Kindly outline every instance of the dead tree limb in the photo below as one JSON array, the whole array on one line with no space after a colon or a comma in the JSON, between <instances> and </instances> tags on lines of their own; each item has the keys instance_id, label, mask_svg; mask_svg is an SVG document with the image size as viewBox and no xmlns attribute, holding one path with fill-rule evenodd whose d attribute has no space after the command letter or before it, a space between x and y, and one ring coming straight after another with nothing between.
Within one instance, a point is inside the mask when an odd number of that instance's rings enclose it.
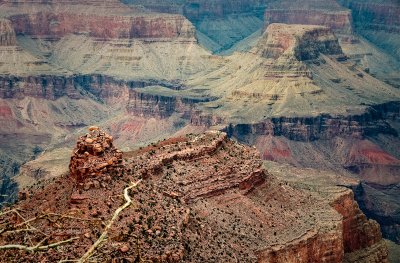
<instances>
[{"instance_id":1,"label":"dead tree limb","mask_svg":"<svg viewBox=\"0 0 400 263\"><path fill-rule=\"evenodd\" d=\"M67 243L69 243L77 239L79 239L79 237L75 237L69 239L43 246L41 245L47 238L38 243L37 245L33 246L28 246L15 244L11 244L2 246L0 246L0 250L15 249L24 250L28 252L33 252L47 250L51 248L57 247Z\"/></svg>"},{"instance_id":2,"label":"dead tree limb","mask_svg":"<svg viewBox=\"0 0 400 263\"><path fill-rule=\"evenodd\" d=\"M129 206L131 205L132 201L131 197L129 195L129 190L130 190L137 186L142 180L140 180L135 183L133 183L124 189L124 197L126 201L126 202L115 211L112 218L111 219L104 229L103 233L101 235L98 239L81 258L78 262L83 263L87 261L92 255L95 251L105 240L108 234L108 232L112 226L114 222L118 217L121 212Z\"/></svg>"}]
</instances>

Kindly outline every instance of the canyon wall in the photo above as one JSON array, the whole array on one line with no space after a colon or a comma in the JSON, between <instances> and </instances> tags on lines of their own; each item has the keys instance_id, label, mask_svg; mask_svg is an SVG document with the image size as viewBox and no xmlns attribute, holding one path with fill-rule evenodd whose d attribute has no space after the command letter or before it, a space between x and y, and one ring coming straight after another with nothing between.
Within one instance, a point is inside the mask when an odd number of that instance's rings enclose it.
<instances>
[{"instance_id":1,"label":"canyon wall","mask_svg":"<svg viewBox=\"0 0 400 263\"><path fill-rule=\"evenodd\" d=\"M271 24L267 29L263 36L257 45L257 53L266 58L277 59L283 55L287 56L292 55L299 61L319 58L320 54L331 55L343 55L342 50L336 38L330 29L316 26L296 25L289 26L285 24ZM289 68L289 63L287 63Z\"/></svg>"},{"instance_id":2,"label":"canyon wall","mask_svg":"<svg viewBox=\"0 0 400 263\"><path fill-rule=\"evenodd\" d=\"M394 102L381 105L373 106L364 114L357 116L335 116L324 115L314 118L310 117L300 118L287 118L283 117L279 118L273 118L257 124L243 124L229 125L226 129L229 135L247 141L246 137L249 136L265 135L284 136L292 140L305 141L310 141L320 139L331 139L337 136L352 136L356 138L361 138L364 136L371 136L381 134L388 134L398 136L397 132L385 121L390 120L399 120L399 115L400 104Z\"/></svg>"},{"instance_id":3,"label":"canyon wall","mask_svg":"<svg viewBox=\"0 0 400 263\"><path fill-rule=\"evenodd\" d=\"M342 8L333 1L298 1L294 3L291 1L278 1L280 2L273 3L266 8L264 18L266 26L267 26L273 23L299 24L308 25L321 25L330 28L337 33L344 34L352 34L352 19L350 11Z\"/></svg>"},{"instance_id":4,"label":"canyon wall","mask_svg":"<svg viewBox=\"0 0 400 263\"><path fill-rule=\"evenodd\" d=\"M151 10L164 13L181 13L183 14L192 21L195 21L207 17L214 19L218 18L222 18L230 14L253 13L255 12L261 14L266 3L271 2L270 0L251 0L247 1L235 0L199 0L169 1L167 5L163 0L123 0L124 3L135 5L142 5Z\"/></svg>"},{"instance_id":5,"label":"canyon wall","mask_svg":"<svg viewBox=\"0 0 400 263\"><path fill-rule=\"evenodd\" d=\"M104 16L95 14L82 16L81 14L65 13L51 13L41 12L34 14L23 14L11 16L10 19L17 34L31 35L37 37L44 37L58 39L69 34L83 34L92 37L106 40L116 38L141 38L156 39L181 38L190 41L194 41L195 29L184 17L177 15L150 16Z\"/></svg>"},{"instance_id":6,"label":"canyon wall","mask_svg":"<svg viewBox=\"0 0 400 263\"><path fill-rule=\"evenodd\" d=\"M41 98L51 100L55 100L64 96L74 99L84 97L84 92L88 92L97 98L106 101L115 98L123 98L127 94L129 89L139 88L143 88L147 86L160 85L170 89L179 89L180 85L156 80L140 81L129 81L119 80L109 76L101 75L81 75L65 76L44 75L40 76L30 76L26 77L10 76L0 76L0 98L5 99L11 99L15 98L20 99L27 97Z\"/></svg>"},{"instance_id":7,"label":"canyon wall","mask_svg":"<svg viewBox=\"0 0 400 263\"><path fill-rule=\"evenodd\" d=\"M342 33L348 34L352 32L351 21L351 16L350 12L330 13L324 11L314 10L269 10L267 9L265 13L265 20L267 25L274 23L300 24L315 25L319 25L326 26L332 29L337 32Z\"/></svg>"},{"instance_id":8,"label":"canyon wall","mask_svg":"<svg viewBox=\"0 0 400 263\"><path fill-rule=\"evenodd\" d=\"M400 6L397 0L380 1L376 0L358 1L360 0L339 0L343 5L351 9L355 28L357 33L361 35L399 60L400 60Z\"/></svg>"},{"instance_id":9,"label":"canyon wall","mask_svg":"<svg viewBox=\"0 0 400 263\"><path fill-rule=\"evenodd\" d=\"M397 0L393 0L385 1L369 0L365 1L353 0L339 0L343 5L351 9L354 20L356 27L360 27L364 30L372 29L379 30L384 30L390 32L395 32L400 33L400 6Z\"/></svg>"},{"instance_id":10,"label":"canyon wall","mask_svg":"<svg viewBox=\"0 0 400 263\"><path fill-rule=\"evenodd\" d=\"M383 235L387 238L397 243L400 243L400 230L399 213L400 209L399 196L399 190L397 184L387 185L387 186L364 182L359 184L353 188L358 204L359 202L360 207L368 217L372 218L380 223Z\"/></svg>"}]
</instances>

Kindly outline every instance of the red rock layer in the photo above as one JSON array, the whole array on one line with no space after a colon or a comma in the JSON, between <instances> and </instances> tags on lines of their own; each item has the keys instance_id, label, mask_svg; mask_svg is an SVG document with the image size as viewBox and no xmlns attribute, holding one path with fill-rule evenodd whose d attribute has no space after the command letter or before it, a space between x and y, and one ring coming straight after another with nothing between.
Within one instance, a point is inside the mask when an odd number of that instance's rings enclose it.
<instances>
[{"instance_id":1,"label":"red rock layer","mask_svg":"<svg viewBox=\"0 0 400 263\"><path fill-rule=\"evenodd\" d=\"M333 12L326 10L309 10L298 8L300 9L267 9L265 13L265 22L267 26L273 23L299 24L308 25L320 25L328 27L338 33L350 34L352 31L351 19L351 15L350 11L341 11Z\"/></svg>"},{"instance_id":2,"label":"red rock layer","mask_svg":"<svg viewBox=\"0 0 400 263\"><path fill-rule=\"evenodd\" d=\"M375 221L371 220L368 220L358 206L354 199L354 195L352 191L348 191L348 193L342 196L331 204L343 217L343 235L344 247L345 253L353 252L370 246L381 241L382 237L379 224Z\"/></svg>"},{"instance_id":3,"label":"red rock layer","mask_svg":"<svg viewBox=\"0 0 400 263\"><path fill-rule=\"evenodd\" d=\"M365 222L365 217L353 206L354 202L349 195L333 203L345 209L343 217L323 201L314 198L309 194L276 179L261 168L261 161L256 150L228 140L226 134L219 132L209 132L205 134L172 138L134 152L126 153L124 166L116 167L97 177L86 177L82 187L77 188L76 182L68 176L57 178L55 182L35 187L21 195L24 199L14 207L19 209L20 216L12 211L2 214L2 219L8 221L8 227L0 236L0 245L12 243L24 243L27 235L35 245L45 238L49 244L72 238L77 238L60 245L58 250L53 249L29 253L23 250L0 250L0 255L6 262L27 261L58 261L64 259L75 260L80 258L102 233L105 224L121 204L123 189L133 181L143 179L138 186L127 193L135 204L126 208L116 220L110 229L108 238L94 254L95 259L106 263L113 258L129 261L140 259L155 262L232 262L236 260L255 262L342 262L344 258L344 240L349 252L375 245L381 238L374 224ZM40 230L26 233L17 230L24 225L22 217L28 219L31 227ZM369 262L386 262L383 253L380 261L374 260Z\"/></svg>"},{"instance_id":4,"label":"red rock layer","mask_svg":"<svg viewBox=\"0 0 400 263\"><path fill-rule=\"evenodd\" d=\"M365 215L359 208L357 203L354 199L354 195L352 191L348 191L347 194L343 195L330 204L343 216L343 239L344 249L347 254L346 262L377 262L388 263L388 253L386 244L383 241L380 226L376 221L367 219Z\"/></svg>"},{"instance_id":5,"label":"red rock layer","mask_svg":"<svg viewBox=\"0 0 400 263\"><path fill-rule=\"evenodd\" d=\"M70 172L70 176L78 182L84 182L89 177L94 177L103 175L105 173L109 172L122 163L122 152L116 149L113 144L113 137L102 131L97 127L89 127L89 133L79 139L72 155L69 167Z\"/></svg>"},{"instance_id":6,"label":"red rock layer","mask_svg":"<svg viewBox=\"0 0 400 263\"><path fill-rule=\"evenodd\" d=\"M167 39L179 37L188 41L194 41L195 30L193 26L183 17L179 15L129 16L122 16L118 15L114 16L100 15L92 14L86 15L70 13L51 13L41 12L34 14L27 14L13 15L10 19L17 34L24 34L38 37L55 38L57 39L69 34L83 34L96 38L105 39L126 38Z\"/></svg>"}]
</instances>

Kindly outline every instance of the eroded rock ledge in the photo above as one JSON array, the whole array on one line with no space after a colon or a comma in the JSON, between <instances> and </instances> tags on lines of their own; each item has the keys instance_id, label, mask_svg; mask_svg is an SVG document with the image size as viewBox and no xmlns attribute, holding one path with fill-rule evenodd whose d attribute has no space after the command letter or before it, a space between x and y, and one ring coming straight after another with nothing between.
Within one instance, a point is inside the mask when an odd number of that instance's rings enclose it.
<instances>
[{"instance_id":1,"label":"eroded rock ledge","mask_svg":"<svg viewBox=\"0 0 400 263\"><path fill-rule=\"evenodd\" d=\"M373 221L368 221L358 208L349 189L328 185L320 190L311 190L306 181L300 184L281 180L270 174L264 169L257 150L229 140L224 132L211 131L201 135L190 135L168 139L133 152L125 153L123 166L103 170L100 174L93 176L86 170L79 175L84 178L84 187L77 187L77 182L68 175L29 189L23 199L11 209L18 209L21 217L7 209L2 216L8 226L0 236L0 245L24 243L27 234L34 244L46 238L50 245L67 239L60 250L48 250L31 253L21 250L0 250L1 257L9 262L24 261L58 261L64 259L79 259L98 238L115 211L121 204L121 195L128 184L142 179L138 187L128 192L135 203L123 211L109 231L108 239L103 243L101 249L95 252L96 259L106 262L116 257L130 261L141 258L151 262L232 262L236 260L256 262L341 262L348 259L350 255L357 257L357 262L387 262L387 249L382 243L378 225ZM81 137L78 147L84 156L87 151L92 158L101 158L112 151L112 145L108 135L92 128L89 136ZM88 140L103 139L110 147L101 146L103 151L88 151ZM25 218L34 229L41 230L26 233L19 231Z\"/></svg>"}]
</instances>

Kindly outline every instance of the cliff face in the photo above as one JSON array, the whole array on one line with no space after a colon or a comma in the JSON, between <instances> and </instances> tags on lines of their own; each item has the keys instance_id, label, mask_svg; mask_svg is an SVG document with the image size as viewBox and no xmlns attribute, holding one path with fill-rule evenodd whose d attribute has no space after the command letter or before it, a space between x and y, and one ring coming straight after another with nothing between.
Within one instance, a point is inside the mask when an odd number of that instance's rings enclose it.
<instances>
[{"instance_id":1,"label":"cliff face","mask_svg":"<svg viewBox=\"0 0 400 263\"><path fill-rule=\"evenodd\" d=\"M397 1L393 0L386 1L366 0L368 1L348 0L339 0L343 5L351 9L356 26L365 29L375 29L380 30L382 29L389 32L395 32L400 33L399 29L400 23L400 7Z\"/></svg>"},{"instance_id":2,"label":"cliff face","mask_svg":"<svg viewBox=\"0 0 400 263\"><path fill-rule=\"evenodd\" d=\"M400 231L400 225L398 220L399 214L399 192L398 187L394 184L385 186L371 183L361 183L353 188L356 196L357 201L360 205L360 207L365 213L369 217L380 222L383 235L397 243L400 241L399 235Z\"/></svg>"},{"instance_id":3,"label":"cliff face","mask_svg":"<svg viewBox=\"0 0 400 263\"><path fill-rule=\"evenodd\" d=\"M252 135L262 135L283 136L292 140L305 141L323 139L327 140L339 136L348 136L356 138L361 138L365 136L374 136L380 134L385 134L397 136L397 131L391 127L387 121L391 120L395 120L399 118L399 103L388 103L388 104L371 108L367 113L359 116L341 117L323 116L315 118L274 118L263 123L255 124L246 124L230 125L227 129L228 135L240 138L245 138Z\"/></svg>"},{"instance_id":4,"label":"cliff face","mask_svg":"<svg viewBox=\"0 0 400 263\"><path fill-rule=\"evenodd\" d=\"M357 250L363 249L381 241L382 239L379 225L376 221L368 220L359 208L357 204L354 199L354 194L349 190L346 194L335 200L332 204L335 210L339 212L343 217L343 233L344 247L345 253L350 253Z\"/></svg>"},{"instance_id":5,"label":"cliff face","mask_svg":"<svg viewBox=\"0 0 400 263\"><path fill-rule=\"evenodd\" d=\"M400 35L400 7L398 1L394 0L384 1L370 0L366 1L350 0L341 0L340 2L345 6L351 9L355 28L358 33L393 56L398 60L400 59L400 47L399 43Z\"/></svg>"},{"instance_id":6,"label":"cliff face","mask_svg":"<svg viewBox=\"0 0 400 263\"><path fill-rule=\"evenodd\" d=\"M349 189L333 185L344 185L351 186L357 185L357 181L353 179L347 179L337 174L319 169L318 170L307 168L300 168L289 165L280 165L274 162L265 162L264 165L269 168L272 173L288 182L290 186L304 190L312 196L316 198L321 198L341 215L341 225L342 230L341 234L342 248L344 251L343 262L387 262L387 248L381 236L379 224L375 221L367 218L359 208L354 198L353 192ZM329 258L330 254L325 254L327 262L331 262ZM317 258L315 262L321 262Z\"/></svg>"},{"instance_id":7,"label":"cliff face","mask_svg":"<svg viewBox=\"0 0 400 263\"><path fill-rule=\"evenodd\" d=\"M212 98L191 97L187 97L183 96L177 92L171 92L171 94L160 94L148 92L148 90L135 89L129 91L129 101L127 107L127 111L135 116L165 118L169 117L175 113L182 114L187 118L197 114L192 112L195 111L195 106L197 103L206 102L212 100Z\"/></svg>"},{"instance_id":8,"label":"cliff face","mask_svg":"<svg viewBox=\"0 0 400 263\"><path fill-rule=\"evenodd\" d=\"M262 10L263 6L266 1L254 0L247 1L233 0L227 0L221 1L215 0L211 1L203 0L189 0L185 5L183 10L185 15L189 18L194 20L199 19L205 16L209 16L210 15L217 18L222 18L228 14L235 13L256 12Z\"/></svg>"},{"instance_id":9,"label":"cliff face","mask_svg":"<svg viewBox=\"0 0 400 263\"><path fill-rule=\"evenodd\" d=\"M106 40L119 38L128 39L134 38L167 39L179 37L188 41L195 41L194 35L194 27L184 17L177 15L151 16L138 16L134 17L124 16L103 16L94 14L90 15L85 15L70 13L49 13L42 12L34 14L23 14L11 16L10 19L17 34L22 34L49 38L58 39L69 34L83 34L92 37Z\"/></svg>"},{"instance_id":10,"label":"cliff face","mask_svg":"<svg viewBox=\"0 0 400 263\"><path fill-rule=\"evenodd\" d=\"M11 20L13 26L16 33L54 40L59 39L69 34L80 34L105 40L122 38L123 39L141 38L156 39L169 39L179 37L188 41L194 41L194 28L189 21L179 14L170 14L172 15L154 13L150 14L134 8L130 8L117 0L101 1L55 1L6 1L2 3L3 15Z\"/></svg>"},{"instance_id":11,"label":"cliff face","mask_svg":"<svg viewBox=\"0 0 400 263\"><path fill-rule=\"evenodd\" d=\"M134 152L124 153L123 161L116 165L105 165L95 177L91 174L81 174L78 181L73 175L67 175L21 192L20 201L14 206L31 225L41 231L26 233L34 243L46 238L50 244L64 249L56 251L44 248L34 254L19 249L0 250L1 256L9 262L21 260L35 261L39 258L43 260L56 261L64 258L79 259L98 238L103 231L108 231L110 238L103 241L101 250L96 248L93 255L97 260L106 261L117 256L126 260L143 259L153 262L190 262L248 260L259 262L341 262L353 253L361 253L360 248L364 248L371 262L387 262L387 247L381 246L379 250L368 250L380 244L380 234L374 222L367 222L364 215L356 207L349 190L332 185L327 186L324 192L299 187L291 182L283 181L270 174L264 169L255 149L230 141L223 132L209 132L199 135L190 135L168 139ZM92 150L88 148L92 142L102 141L102 135L106 141L110 138L107 134L96 136L96 127L92 127L90 132L79 140L77 150L72 160L73 164L81 163L85 169L93 164L99 166L106 155L96 155L96 145ZM13 214L15 210L8 209L2 216L9 221L9 227L0 238L0 245L11 243L24 244L24 234L18 231L22 223ZM116 199L130 181L138 182L131 185L131 190L125 190L125 201L131 200L135 205L117 210L120 204ZM106 228L99 222L113 217L114 211L121 211L120 215L110 222L110 226ZM49 220L56 220L57 224L47 224ZM106 152L119 154L118 149ZM335 206L344 207L345 212L340 209ZM328 200L335 200L331 205ZM361 259L356 262L367 262Z\"/></svg>"},{"instance_id":12,"label":"cliff face","mask_svg":"<svg viewBox=\"0 0 400 263\"><path fill-rule=\"evenodd\" d=\"M334 1L308 0L306 1L281 1L273 3L267 6L264 17L266 25L274 23L301 24L304 25L321 25L330 28L337 33L346 34L352 34L352 21L351 12L343 8Z\"/></svg>"},{"instance_id":13,"label":"cliff face","mask_svg":"<svg viewBox=\"0 0 400 263\"><path fill-rule=\"evenodd\" d=\"M167 5L164 1L158 0L145 1L143 0L123 0L124 3L135 5L142 5L151 10L164 13L182 13L192 21L199 20L207 16L208 17L214 19L220 19L226 17L226 15L232 14L258 12L262 12L263 9L268 0L252 0L248 1L234 0L201 0L169 1Z\"/></svg>"},{"instance_id":14,"label":"cliff face","mask_svg":"<svg viewBox=\"0 0 400 263\"><path fill-rule=\"evenodd\" d=\"M302 61L313 59L317 59L321 54L330 55L343 55L343 53L337 39L328 28L297 25L291 26L284 24L272 24L267 29L264 36L258 44L258 52L266 58L278 59L282 55L288 56L293 55L297 60Z\"/></svg>"}]
</instances>

